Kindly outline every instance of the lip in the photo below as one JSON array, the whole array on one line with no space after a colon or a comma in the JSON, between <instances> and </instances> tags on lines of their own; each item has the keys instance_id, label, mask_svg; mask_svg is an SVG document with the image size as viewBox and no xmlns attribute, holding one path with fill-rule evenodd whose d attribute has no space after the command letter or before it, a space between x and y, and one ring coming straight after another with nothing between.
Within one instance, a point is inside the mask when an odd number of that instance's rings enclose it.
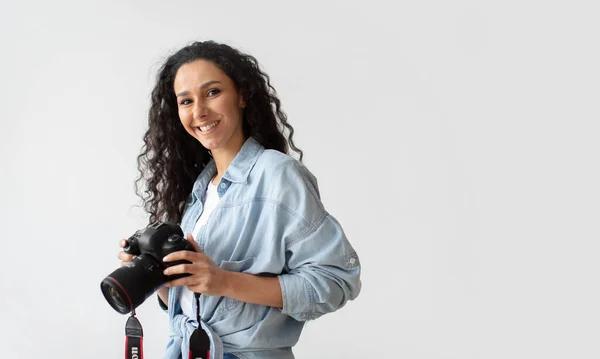
<instances>
[{"instance_id":1,"label":"lip","mask_svg":"<svg viewBox=\"0 0 600 359\"><path fill-rule=\"evenodd\" d=\"M215 120L217 121L212 121L206 124L204 124L199 126L195 126L193 127L195 132L200 135L206 135L211 133L216 129L217 129L220 124L220 120ZM218 124L209 130L207 131L202 131L201 132L200 127L204 127L204 126L214 122L218 122Z\"/></svg>"}]
</instances>

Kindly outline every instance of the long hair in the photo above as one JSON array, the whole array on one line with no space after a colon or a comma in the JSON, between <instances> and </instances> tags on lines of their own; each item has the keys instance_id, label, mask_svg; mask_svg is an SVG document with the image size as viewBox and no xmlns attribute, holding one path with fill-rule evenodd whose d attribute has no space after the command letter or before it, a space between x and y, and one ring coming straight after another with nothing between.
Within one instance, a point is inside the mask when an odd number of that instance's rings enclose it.
<instances>
[{"instance_id":1,"label":"long hair","mask_svg":"<svg viewBox=\"0 0 600 359\"><path fill-rule=\"evenodd\" d=\"M243 53L225 44L220 44L213 41L195 42L182 48L170 56L159 69L155 86L151 93L151 104L148 115L148 129L143 138L142 152L137 158L138 170L140 175L136 180L136 194L142 198L144 210L150 215L149 222L160 220L180 223L185 202L198 176L212 157L208 150L202 146L200 142L187 133L179 119L176 98L173 87L177 71L184 64L200 59L212 61L232 80L236 88L243 96L246 106L243 111L243 123L242 127L245 137L252 136L264 147L289 154L290 148L299 154L299 160L302 161L303 153L293 142L294 129L287 121L287 116L282 110L275 89L271 86L269 76L260 69L258 62L253 56ZM137 185L142 180L146 180L146 187L142 193Z\"/></svg>"}]
</instances>

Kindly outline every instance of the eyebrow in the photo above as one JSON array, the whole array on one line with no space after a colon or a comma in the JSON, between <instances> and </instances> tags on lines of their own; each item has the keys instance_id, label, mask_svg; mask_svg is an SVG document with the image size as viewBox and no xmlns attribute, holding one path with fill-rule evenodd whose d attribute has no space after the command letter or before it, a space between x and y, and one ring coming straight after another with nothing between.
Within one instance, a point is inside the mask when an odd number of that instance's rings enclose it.
<instances>
[{"instance_id":1,"label":"eyebrow","mask_svg":"<svg viewBox=\"0 0 600 359\"><path fill-rule=\"evenodd\" d=\"M210 81L209 81L200 86L200 90L205 89L210 86L216 83L221 84L221 82L214 80ZM189 91L185 90L187 91L183 91L177 94L176 97L184 96L189 94Z\"/></svg>"}]
</instances>

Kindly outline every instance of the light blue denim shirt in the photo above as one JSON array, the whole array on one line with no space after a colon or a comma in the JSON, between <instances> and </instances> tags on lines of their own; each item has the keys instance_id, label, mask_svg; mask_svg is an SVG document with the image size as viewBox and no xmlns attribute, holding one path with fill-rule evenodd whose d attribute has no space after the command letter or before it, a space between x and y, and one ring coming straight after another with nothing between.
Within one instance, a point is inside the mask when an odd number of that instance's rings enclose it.
<instances>
[{"instance_id":1,"label":"light blue denim shirt","mask_svg":"<svg viewBox=\"0 0 600 359\"><path fill-rule=\"evenodd\" d=\"M211 358L221 359L224 352L231 353L240 358L274 358L283 359L294 358L291 348L297 343L305 321L311 320L338 309L357 297L361 288L359 259L338 221L326 211L321 201L316 179L302 163L283 153L263 148L254 138L250 137L224 173L218 185L220 201L195 239L204 253L223 269L252 274L278 277L283 297L283 309L246 303L226 297L200 296L201 324L211 338ZM187 358L189 337L198 324L195 318L190 318L182 314L179 299L182 287L170 287L168 311L170 336L164 359ZM205 193L209 180L216 174L216 164L212 160L198 177L185 206L181 226L184 234L191 233L202 212Z\"/></svg>"}]
</instances>

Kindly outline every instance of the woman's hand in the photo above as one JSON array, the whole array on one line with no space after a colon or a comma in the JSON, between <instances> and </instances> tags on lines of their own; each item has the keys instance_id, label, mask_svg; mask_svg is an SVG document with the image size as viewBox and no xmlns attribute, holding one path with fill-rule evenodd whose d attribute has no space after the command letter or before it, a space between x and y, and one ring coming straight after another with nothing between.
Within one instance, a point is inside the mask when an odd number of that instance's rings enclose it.
<instances>
[{"instance_id":1,"label":"woman's hand","mask_svg":"<svg viewBox=\"0 0 600 359\"><path fill-rule=\"evenodd\" d=\"M169 262L181 260L185 260L191 262L177 265L165 269L164 274L169 275L188 273L192 275L182 278L176 279L164 284L169 287L174 286L187 286L190 291L211 296L219 296L224 295L227 284L227 276L228 272L218 266L206 255L201 250L191 234L186 237L196 251L178 251L168 255L163 258L163 262Z\"/></svg>"},{"instance_id":2,"label":"woman's hand","mask_svg":"<svg viewBox=\"0 0 600 359\"><path fill-rule=\"evenodd\" d=\"M121 239L119 243L121 249L118 253L118 257L121 261L121 266L133 260L136 256L131 254L125 253L123 249L123 248L127 246L127 242L126 239Z\"/></svg>"},{"instance_id":3,"label":"woman's hand","mask_svg":"<svg viewBox=\"0 0 600 359\"><path fill-rule=\"evenodd\" d=\"M248 303L283 308L283 300L280 282L277 277L264 277L246 273L241 273L224 270L218 266L206 255L202 252L192 236L188 234L187 239L196 251L180 251L172 253L163 258L163 262L186 260L192 263L180 264L168 268L163 272L167 275L186 273L192 274L186 277L173 280L165 284L165 286L187 286L191 291L211 296L224 296Z\"/></svg>"}]
</instances>

